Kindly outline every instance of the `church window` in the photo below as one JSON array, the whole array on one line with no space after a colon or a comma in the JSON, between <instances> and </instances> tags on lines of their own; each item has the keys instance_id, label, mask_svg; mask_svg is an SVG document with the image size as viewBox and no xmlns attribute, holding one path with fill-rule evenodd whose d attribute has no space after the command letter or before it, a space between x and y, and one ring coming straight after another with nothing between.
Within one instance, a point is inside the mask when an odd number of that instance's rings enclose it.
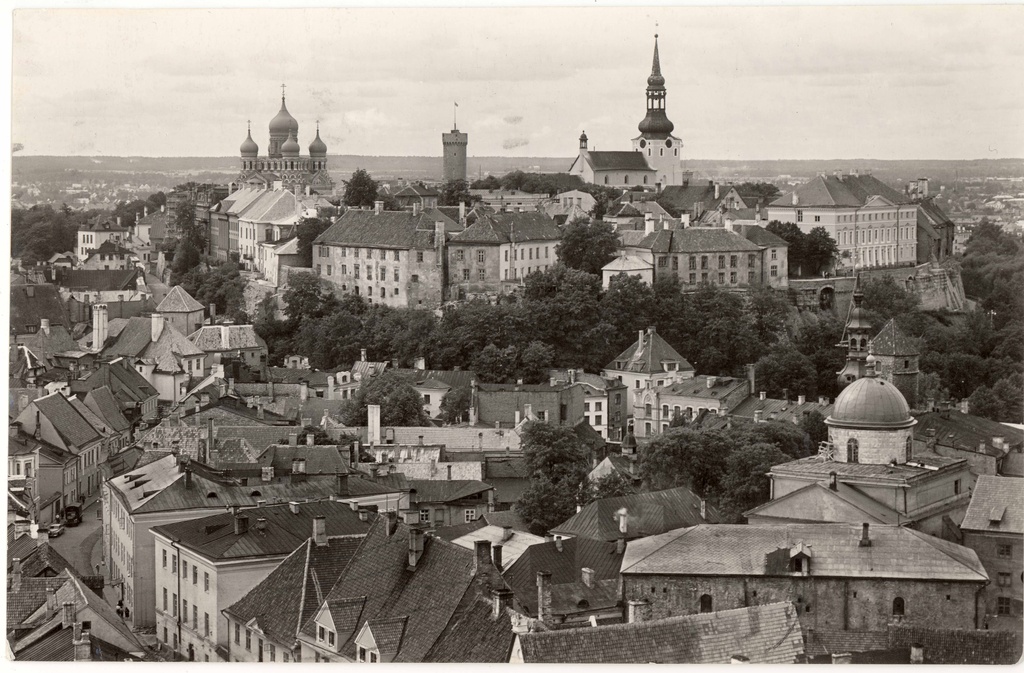
<instances>
[{"instance_id":1,"label":"church window","mask_svg":"<svg viewBox=\"0 0 1024 673\"><path fill-rule=\"evenodd\" d=\"M648 176L646 175L644 176L643 177L643 182L644 184L648 184Z\"/></svg>"},{"instance_id":2,"label":"church window","mask_svg":"<svg viewBox=\"0 0 1024 673\"><path fill-rule=\"evenodd\" d=\"M649 418L652 414L652 405L648 403L648 404L645 405L645 415Z\"/></svg>"},{"instance_id":3,"label":"church window","mask_svg":"<svg viewBox=\"0 0 1024 673\"><path fill-rule=\"evenodd\" d=\"M867 342L866 337L862 337L860 340L860 349L862 350L866 350L867 348Z\"/></svg>"},{"instance_id":4,"label":"church window","mask_svg":"<svg viewBox=\"0 0 1024 673\"><path fill-rule=\"evenodd\" d=\"M856 350L857 348L857 341L855 337L851 337L850 340L850 349L852 350Z\"/></svg>"},{"instance_id":5,"label":"church window","mask_svg":"<svg viewBox=\"0 0 1024 673\"><path fill-rule=\"evenodd\" d=\"M892 615L901 617L905 615L905 600L901 597L898 596L894 598L892 606Z\"/></svg>"},{"instance_id":6,"label":"church window","mask_svg":"<svg viewBox=\"0 0 1024 673\"><path fill-rule=\"evenodd\" d=\"M912 456L913 438L908 436L906 442L905 457L905 461L908 462L911 460Z\"/></svg>"},{"instance_id":7,"label":"church window","mask_svg":"<svg viewBox=\"0 0 1024 673\"><path fill-rule=\"evenodd\" d=\"M708 594L702 594L699 600L699 609L700 613L711 613L713 608L713 604L712 597Z\"/></svg>"},{"instance_id":8,"label":"church window","mask_svg":"<svg viewBox=\"0 0 1024 673\"><path fill-rule=\"evenodd\" d=\"M674 156L678 156L678 149L674 149L673 152L674 152Z\"/></svg>"},{"instance_id":9,"label":"church window","mask_svg":"<svg viewBox=\"0 0 1024 673\"><path fill-rule=\"evenodd\" d=\"M857 439L852 438L847 441L847 463L857 463L859 455L859 443Z\"/></svg>"}]
</instances>

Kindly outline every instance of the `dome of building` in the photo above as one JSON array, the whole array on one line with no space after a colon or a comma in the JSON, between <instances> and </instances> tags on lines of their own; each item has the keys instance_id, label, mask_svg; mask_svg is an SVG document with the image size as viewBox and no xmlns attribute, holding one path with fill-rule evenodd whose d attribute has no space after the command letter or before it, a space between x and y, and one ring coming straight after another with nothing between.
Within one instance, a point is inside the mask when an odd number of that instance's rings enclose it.
<instances>
[{"instance_id":1,"label":"dome of building","mask_svg":"<svg viewBox=\"0 0 1024 673\"><path fill-rule=\"evenodd\" d=\"M327 145L320 139L318 126L317 128L316 136L309 146L309 152L310 156L315 156L319 157L327 155Z\"/></svg>"},{"instance_id":2,"label":"dome of building","mask_svg":"<svg viewBox=\"0 0 1024 673\"><path fill-rule=\"evenodd\" d=\"M297 136L299 127L298 122L291 116L286 107L284 98L282 95L282 106L279 112L271 121L269 127L270 134L285 134L291 132Z\"/></svg>"},{"instance_id":3,"label":"dome of building","mask_svg":"<svg viewBox=\"0 0 1024 673\"><path fill-rule=\"evenodd\" d=\"M911 415L908 403L896 386L869 373L867 377L861 378L847 386L836 399L831 415L825 420L826 424L833 426L874 429L890 429L911 427L916 422Z\"/></svg>"},{"instance_id":4,"label":"dome of building","mask_svg":"<svg viewBox=\"0 0 1024 673\"><path fill-rule=\"evenodd\" d=\"M650 137L664 137L672 133L674 129L674 124L667 117L664 110L649 110L647 116L642 120L638 126L639 131L643 134Z\"/></svg>"},{"instance_id":5,"label":"dome of building","mask_svg":"<svg viewBox=\"0 0 1024 673\"><path fill-rule=\"evenodd\" d=\"M251 137L251 128L245 140L240 147L240 154L243 156L247 156L256 157L258 154L258 146Z\"/></svg>"},{"instance_id":6,"label":"dome of building","mask_svg":"<svg viewBox=\"0 0 1024 673\"><path fill-rule=\"evenodd\" d=\"M288 137L281 147L281 151L282 155L291 157L300 155L300 147L293 133L289 132Z\"/></svg>"}]
</instances>

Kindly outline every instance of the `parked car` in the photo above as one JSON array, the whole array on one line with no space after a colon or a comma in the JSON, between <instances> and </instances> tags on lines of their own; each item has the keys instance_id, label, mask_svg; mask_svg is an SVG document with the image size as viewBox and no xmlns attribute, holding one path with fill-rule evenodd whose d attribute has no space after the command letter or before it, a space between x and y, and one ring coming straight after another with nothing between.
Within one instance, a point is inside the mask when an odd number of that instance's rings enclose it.
<instances>
[{"instance_id":1,"label":"parked car","mask_svg":"<svg viewBox=\"0 0 1024 673\"><path fill-rule=\"evenodd\" d=\"M57 537L63 534L65 530L65 524L60 522L56 522L50 524L48 528L48 537Z\"/></svg>"}]
</instances>

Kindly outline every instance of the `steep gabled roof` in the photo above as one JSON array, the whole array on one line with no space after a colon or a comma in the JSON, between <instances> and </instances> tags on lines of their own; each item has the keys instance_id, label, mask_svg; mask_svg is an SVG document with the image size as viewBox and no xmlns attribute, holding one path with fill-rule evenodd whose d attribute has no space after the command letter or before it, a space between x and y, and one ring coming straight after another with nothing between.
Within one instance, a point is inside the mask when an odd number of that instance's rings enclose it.
<instances>
[{"instance_id":1,"label":"steep gabled roof","mask_svg":"<svg viewBox=\"0 0 1024 673\"><path fill-rule=\"evenodd\" d=\"M1024 533L1024 481L1018 478L987 475L980 475L977 480L966 515L960 527L965 531L1008 533L1020 536Z\"/></svg>"},{"instance_id":2,"label":"steep gabled roof","mask_svg":"<svg viewBox=\"0 0 1024 673\"><path fill-rule=\"evenodd\" d=\"M492 487L484 482L473 480L415 480L409 480L411 491L410 498L413 503L444 503L457 501L490 491Z\"/></svg>"},{"instance_id":3,"label":"steep gabled roof","mask_svg":"<svg viewBox=\"0 0 1024 673\"><path fill-rule=\"evenodd\" d=\"M633 247L648 249L655 253L685 253L718 252L724 253L737 252L747 253L760 251L760 247L737 233L720 227L690 227L685 229L662 229L646 235L639 243L634 243Z\"/></svg>"},{"instance_id":4,"label":"steep gabled roof","mask_svg":"<svg viewBox=\"0 0 1024 673\"><path fill-rule=\"evenodd\" d=\"M556 664L729 664L733 656L743 655L753 664L796 664L805 650L796 608L790 603L774 603L711 613L681 616L647 622L523 633L518 636L525 662Z\"/></svg>"},{"instance_id":5,"label":"steep gabled roof","mask_svg":"<svg viewBox=\"0 0 1024 673\"><path fill-rule=\"evenodd\" d=\"M616 170L643 171L656 172L650 166L641 152L635 151L588 151L584 156L593 170L598 171Z\"/></svg>"},{"instance_id":6,"label":"steep gabled roof","mask_svg":"<svg viewBox=\"0 0 1024 673\"><path fill-rule=\"evenodd\" d=\"M889 320L869 344L869 349L872 354L894 356L917 355L922 351L916 340L906 336L897 326L895 318Z\"/></svg>"},{"instance_id":7,"label":"steep gabled roof","mask_svg":"<svg viewBox=\"0 0 1024 673\"><path fill-rule=\"evenodd\" d=\"M205 354L176 329L172 323L166 319L157 341L152 341L152 318L131 317L115 342L104 350L105 355L138 357L150 359L156 362L157 370L163 372L174 372L183 371L180 362L180 357L187 357Z\"/></svg>"},{"instance_id":8,"label":"steep gabled roof","mask_svg":"<svg viewBox=\"0 0 1024 673\"><path fill-rule=\"evenodd\" d=\"M101 436L83 415L72 405L70 401L58 392L54 392L49 395L36 399L33 403L43 416L47 418L61 438L69 445L79 449L94 441L100 440Z\"/></svg>"},{"instance_id":9,"label":"steep gabled roof","mask_svg":"<svg viewBox=\"0 0 1024 673\"><path fill-rule=\"evenodd\" d=\"M912 519L876 501L854 486L838 481L834 490L821 483L812 483L797 489L743 513L747 517L756 516L805 522L810 521L860 523L867 520L871 523L895 525L908 522Z\"/></svg>"},{"instance_id":10,"label":"steep gabled roof","mask_svg":"<svg viewBox=\"0 0 1024 673\"><path fill-rule=\"evenodd\" d=\"M621 574L777 576L789 575L789 563L778 563L775 557L779 549L789 550L801 545L812 550L813 559L810 572L812 576L831 577L988 582L988 575L974 551L905 527L881 525L869 527L870 546L861 546L862 528L860 523L813 523L773 525L699 525L629 542L621 569Z\"/></svg>"},{"instance_id":11,"label":"steep gabled roof","mask_svg":"<svg viewBox=\"0 0 1024 673\"><path fill-rule=\"evenodd\" d=\"M789 247L788 242L761 226L755 225L739 225L739 233L752 243L759 246L769 248L774 248Z\"/></svg>"},{"instance_id":12,"label":"steep gabled roof","mask_svg":"<svg viewBox=\"0 0 1024 673\"><path fill-rule=\"evenodd\" d=\"M61 287L99 292L108 291L133 291L138 289L136 279L142 277L142 272L137 268L122 270L104 270L70 269L57 276L58 283Z\"/></svg>"},{"instance_id":13,"label":"steep gabled roof","mask_svg":"<svg viewBox=\"0 0 1024 673\"><path fill-rule=\"evenodd\" d=\"M38 327L41 319L49 319L52 325L60 325L69 330L71 329L71 322L65 305L56 286L48 284L12 284L9 291L10 305L9 326L13 328L19 333L26 333L29 326Z\"/></svg>"},{"instance_id":14,"label":"steep gabled roof","mask_svg":"<svg viewBox=\"0 0 1024 673\"><path fill-rule=\"evenodd\" d=\"M518 243L532 241L559 240L563 236L555 221L542 212L504 213L483 213L464 231L452 237L452 244L492 243L497 244Z\"/></svg>"},{"instance_id":15,"label":"steep gabled roof","mask_svg":"<svg viewBox=\"0 0 1024 673\"><path fill-rule=\"evenodd\" d=\"M181 287L176 285L167 294L157 307L157 311L161 313L186 313L203 310L205 308Z\"/></svg>"},{"instance_id":16,"label":"steep gabled roof","mask_svg":"<svg viewBox=\"0 0 1024 673\"><path fill-rule=\"evenodd\" d=\"M207 353L228 350L254 348L267 349L266 342L256 332L253 325L207 325L200 328L187 338L196 346ZM223 342L223 334L226 329L228 337L228 342L226 347Z\"/></svg>"},{"instance_id":17,"label":"steep gabled roof","mask_svg":"<svg viewBox=\"0 0 1024 673\"><path fill-rule=\"evenodd\" d=\"M686 526L693 526L707 522L716 523L724 520L714 507L705 503L706 518L701 518L701 499L684 486L670 489L595 500L564 522L550 530L555 534L569 535L605 541L615 541L619 536L620 525L616 514L622 509L626 509L628 514L628 538L655 535Z\"/></svg>"},{"instance_id":18,"label":"steep gabled roof","mask_svg":"<svg viewBox=\"0 0 1024 673\"><path fill-rule=\"evenodd\" d=\"M116 432L122 432L130 428L131 424L123 414L118 402L107 386L100 386L89 391L84 400L84 404L88 408Z\"/></svg>"},{"instance_id":19,"label":"steep gabled roof","mask_svg":"<svg viewBox=\"0 0 1024 673\"><path fill-rule=\"evenodd\" d=\"M656 332L648 330L633 344L619 355L613 362L606 366L606 370L617 370L645 374L657 374L666 372L662 364L666 362L678 362L678 371L693 371L693 367L672 347Z\"/></svg>"},{"instance_id":20,"label":"steep gabled roof","mask_svg":"<svg viewBox=\"0 0 1024 673\"><path fill-rule=\"evenodd\" d=\"M982 452L992 456L1008 458L1015 454L1006 455L1007 450L1024 448L1024 431L992 420L963 413L957 410L947 410L916 414L917 423L915 434L918 439L926 437L929 430L934 430L938 444L953 447L967 451L978 452L982 443L985 447ZM994 447L993 438L1004 437L1004 449Z\"/></svg>"},{"instance_id":21,"label":"steep gabled roof","mask_svg":"<svg viewBox=\"0 0 1024 673\"><path fill-rule=\"evenodd\" d=\"M319 244L359 247L426 250L434 247L435 222L443 222L446 232L460 231L462 226L435 209L427 209L417 214L407 211L385 211L378 213L372 210L361 210L349 209L327 230L313 242Z\"/></svg>"},{"instance_id":22,"label":"steep gabled roof","mask_svg":"<svg viewBox=\"0 0 1024 673\"><path fill-rule=\"evenodd\" d=\"M127 359L98 364L96 369L85 379L72 382L72 391L78 394L104 386L111 390L123 409L136 405L158 394L157 390L139 373L130 365Z\"/></svg>"}]
</instances>

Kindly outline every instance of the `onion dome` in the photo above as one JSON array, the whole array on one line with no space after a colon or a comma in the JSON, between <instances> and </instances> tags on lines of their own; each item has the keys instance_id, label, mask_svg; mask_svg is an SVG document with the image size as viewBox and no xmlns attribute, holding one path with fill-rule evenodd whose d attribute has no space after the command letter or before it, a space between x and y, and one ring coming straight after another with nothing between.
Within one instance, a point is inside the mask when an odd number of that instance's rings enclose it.
<instances>
[{"instance_id":1,"label":"onion dome","mask_svg":"<svg viewBox=\"0 0 1024 673\"><path fill-rule=\"evenodd\" d=\"M832 413L825 421L829 426L833 426L872 429L896 429L910 427L916 423L915 419L911 416L909 406L903 394L892 384L875 376L873 368L869 368L867 376L852 383L843 390L835 401Z\"/></svg>"},{"instance_id":2,"label":"onion dome","mask_svg":"<svg viewBox=\"0 0 1024 673\"><path fill-rule=\"evenodd\" d=\"M293 133L289 132L288 137L285 142L281 146L281 152L283 156L296 157L300 155L300 147Z\"/></svg>"},{"instance_id":3,"label":"onion dome","mask_svg":"<svg viewBox=\"0 0 1024 673\"><path fill-rule=\"evenodd\" d=\"M258 146L251 137L251 128L247 132L247 137L240 147L240 154L244 157L254 157L258 156Z\"/></svg>"},{"instance_id":4,"label":"onion dome","mask_svg":"<svg viewBox=\"0 0 1024 673\"><path fill-rule=\"evenodd\" d=\"M297 136L299 128L298 122L291 116L286 107L284 97L282 94L282 106L279 112L271 121L269 127L270 134L285 134L292 132Z\"/></svg>"},{"instance_id":5,"label":"onion dome","mask_svg":"<svg viewBox=\"0 0 1024 673\"><path fill-rule=\"evenodd\" d=\"M316 136L309 146L309 153L311 157L322 157L327 155L327 146L321 139L319 135L319 128L317 122L317 127Z\"/></svg>"},{"instance_id":6,"label":"onion dome","mask_svg":"<svg viewBox=\"0 0 1024 673\"><path fill-rule=\"evenodd\" d=\"M640 133L650 138L665 139L674 131L674 125L667 117L665 106L666 89L664 85L665 81L660 69L660 60L657 41L657 34L655 44L652 68L652 72L647 81L647 112L645 117L638 126Z\"/></svg>"}]
</instances>

